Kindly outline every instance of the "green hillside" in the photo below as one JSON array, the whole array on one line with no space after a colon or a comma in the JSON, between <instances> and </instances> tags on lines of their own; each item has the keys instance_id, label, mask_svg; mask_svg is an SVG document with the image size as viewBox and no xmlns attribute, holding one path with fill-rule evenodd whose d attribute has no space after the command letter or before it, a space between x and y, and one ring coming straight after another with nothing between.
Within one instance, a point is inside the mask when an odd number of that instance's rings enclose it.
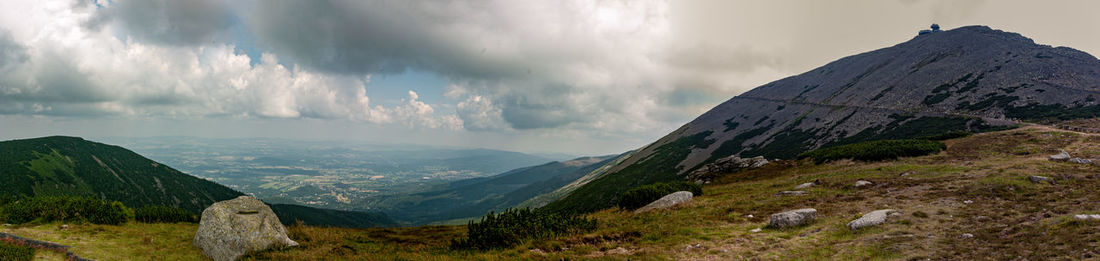
<instances>
[{"instance_id":1,"label":"green hillside","mask_svg":"<svg viewBox=\"0 0 1100 261\"><path fill-rule=\"evenodd\" d=\"M493 210L499 211L515 205L540 194L552 191L607 163L611 156L587 157L561 162L554 162L512 170L490 177L452 182L442 189L435 190L394 197L385 201L388 213L397 219L415 224L421 224L440 221L481 216Z\"/></svg>"},{"instance_id":2,"label":"green hillside","mask_svg":"<svg viewBox=\"0 0 1100 261\"><path fill-rule=\"evenodd\" d=\"M5 186L0 195L14 196L77 195L117 200L129 206L136 207L152 205L162 205L178 207L197 213L216 201L231 199L243 194L231 189L203 179L184 174L172 168L153 161L124 148L90 141L75 137L52 136L48 137L0 142L0 182Z\"/></svg>"},{"instance_id":3,"label":"green hillside","mask_svg":"<svg viewBox=\"0 0 1100 261\"><path fill-rule=\"evenodd\" d=\"M86 196L119 201L132 208L158 205L178 207L197 214L214 202L235 198L244 194L222 185L186 174L121 147L89 141L76 137L52 136L48 137L0 142L0 182L3 186L0 197L11 198L41 196ZM284 223L291 224L299 220L308 225L345 227L364 227L389 226L396 223L385 214L321 209L294 205L276 204L271 206Z\"/></svg>"}]
</instances>

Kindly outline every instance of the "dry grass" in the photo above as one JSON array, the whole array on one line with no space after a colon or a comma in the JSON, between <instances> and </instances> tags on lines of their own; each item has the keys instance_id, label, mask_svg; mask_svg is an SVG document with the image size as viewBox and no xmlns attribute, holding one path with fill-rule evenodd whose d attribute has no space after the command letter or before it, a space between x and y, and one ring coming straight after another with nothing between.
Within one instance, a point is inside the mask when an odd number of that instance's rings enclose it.
<instances>
[{"instance_id":1,"label":"dry grass","mask_svg":"<svg viewBox=\"0 0 1100 261\"><path fill-rule=\"evenodd\" d=\"M1100 212L1100 166L1046 161L1046 157L1061 148L1086 157L1100 156L1100 141L1100 136L1056 130L1034 126L1009 131L981 134L946 142L949 148L941 154L874 163L842 161L819 165L806 161L782 161L760 169L728 175L705 187L706 194L674 209L640 214L612 209L590 214L601 223L596 231L579 235L525 243L510 249L487 251L452 251L447 247L451 239L465 235L465 226L431 226L407 228L349 229L291 226L289 232L302 246L255 253L245 258L251 260L579 260L813 260L1016 259L1035 260L1100 258L1100 222L1081 222L1070 219L1075 214ZM22 235L69 244L127 249L101 260L196 259L202 254L189 243L195 225L164 225L128 224L121 227L79 227L70 232L58 232L49 226L17 229ZM770 213L804 207L819 209L819 220L807 226L780 230L768 229L755 233L749 231L764 226ZM884 225L853 232L844 225L867 211L888 208L904 213ZM809 189L807 196L778 196L774 193L817 180L823 184ZM1053 177L1055 184L1033 184L1026 179L1032 174ZM874 186L855 189L854 181L871 180ZM151 247L143 241L163 242L167 244ZM73 249L83 256L86 247Z\"/></svg>"}]
</instances>

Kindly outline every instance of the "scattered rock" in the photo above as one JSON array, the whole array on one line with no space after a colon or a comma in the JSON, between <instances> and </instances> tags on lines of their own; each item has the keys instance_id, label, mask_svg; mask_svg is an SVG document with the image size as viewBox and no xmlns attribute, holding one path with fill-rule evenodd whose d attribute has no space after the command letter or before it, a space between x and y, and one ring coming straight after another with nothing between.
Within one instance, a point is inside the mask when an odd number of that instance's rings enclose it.
<instances>
[{"instance_id":1,"label":"scattered rock","mask_svg":"<svg viewBox=\"0 0 1100 261\"><path fill-rule=\"evenodd\" d=\"M781 191L776 194L777 195L781 196L788 195L804 195L808 193L805 191Z\"/></svg>"},{"instance_id":2,"label":"scattered rock","mask_svg":"<svg viewBox=\"0 0 1100 261\"><path fill-rule=\"evenodd\" d=\"M1067 161L1072 157L1064 150L1060 150L1060 153L1055 155L1051 155L1048 160L1055 161Z\"/></svg>"},{"instance_id":3,"label":"scattered rock","mask_svg":"<svg viewBox=\"0 0 1100 261\"><path fill-rule=\"evenodd\" d=\"M1075 157L1070 159L1069 158L1068 162L1082 164L1091 164L1092 162L1091 160L1087 159L1079 158Z\"/></svg>"},{"instance_id":4,"label":"scattered rock","mask_svg":"<svg viewBox=\"0 0 1100 261\"><path fill-rule=\"evenodd\" d=\"M752 233L757 233L762 231L762 228L756 228L749 231Z\"/></svg>"},{"instance_id":5,"label":"scattered rock","mask_svg":"<svg viewBox=\"0 0 1100 261\"><path fill-rule=\"evenodd\" d=\"M268 205L257 199L246 196L241 196L235 199L217 202L204 210L193 243L203 250L204 255L216 261L235 260L247 252L264 250L272 247L285 246L295 246L299 244L287 237L285 228Z\"/></svg>"},{"instance_id":6,"label":"scattered rock","mask_svg":"<svg viewBox=\"0 0 1100 261\"><path fill-rule=\"evenodd\" d=\"M974 202L971 200L966 200L962 202L965 204L970 204Z\"/></svg>"},{"instance_id":7,"label":"scattered rock","mask_svg":"<svg viewBox=\"0 0 1100 261\"><path fill-rule=\"evenodd\" d=\"M793 188L793 189L798 190L804 189L816 186L821 184L820 181L821 180L816 180L813 182L809 182L801 184Z\"/></svg>"},{"instance_id":8,"label":"scattered rock","mask_svg":"<svg viewBox=\"0 0 1100 261\"><path fill-rule=\"evenodd\" d=\"M891 213L896 213L897 211L890 209L884 209L880 210L876 210L863 215L863 216L858 219L851 221L846 225L852 230L856 230L867 227L875 226L886 222Z\"/></svg>"},{"instance_id":9,"label":"scattered rock","mask_svg":"<svg viewBox=\"0 0 1100 261\"><path fill-rule=\"evenodd\" d=\"M772 214L769 221L768 228L785 228L799 226L809 224L816 220L817 214L817 210L812 208L805 208L803 209L799 209L783 212Z\"/></svg>"},{"instance_id":10,"label":"scattered rock","mask_svg":"<svg viewBox=\"0 0 1100 261\"><path fill-rule=\"evenodd\" d=\"M1029 176L1028 178L1030 182L1035 183L1041 183L1045 182L1049 184L1054 184L1052 180L1048 177L1042 176Z\"/></svg>"},{"instance_id":11,"label":"scattered rock","mask_svg":"<svg viewBox=\"0 0 1100 261\"><path fill-rule=\"evenodd\" d=\"M909 170L911 171L906 171L898 175L902 177L910 175L915 173L915 171Z\"/></svg>"},{"instance_id":12,"label":"scattered rock","mask_svg":"<svg viewBox=\"0 0 1100 261\"><path fill-rule=\"evenodd\" d=\"M1075 219L1083 221L1100 221L1100 214L1077 214L1079 215L1075 215Z\"/></svg>"},{"instance_id":13,"label":"scattered rock","mask_svg":"<svg viewBox=\"0 0 1100 261\"><path fill-rule=\"evenodd\" d=\"M12 226L12 224L8 223L4 223L3 226Z\"/></svg>"},{"instance_id":14,"label":"scattered rock","mask_svg":"<svg viewBox=\"0 0 1100 261\"><path fill-rule=\"evenodd\" d=\"M661 209L666 209L689 201L692 199L693 195L690 191L679 191L667 195L635 211L635 213L641 213Z\"/></svg>"},{"instance_id":15,"label":"scattered rock","mask_svg":"<svg viewBox=\"0 0 1100 261\"><path fill-rule=\"evenodd\" d=\"M60 229L65 230L63 229L68 229L69 227L69 225L65 224L64 224L60 226Z\"/></svg>"},{"instance_id":16,"label":"scattered rock","mask_svg":"<svg viewBox=\"0 0 1100 261\"><path fill-rule=\"evenodd\" d=\"M533 249L531 249L530 252L539 255L546 255L546 252L541 249L537 248Z\"/></svg>"},{"instance_id":17,"label":"scattered rock","mask_svg":"<svg viewBox=\"0 0 1100 261\"><path fill-rule=\"evenodd\" d=\"M862 180L857 180L859 181L855 182L854 186L858 188L868 186L873 185L873 183L868 181Z\"/></svg>"},{"instance_id":18,"label":"scattered rock","mask_svg":"<svg viewBox=\"0 0 1100 261\"><path fill-rule=\"evenodd\" d=\"M961 235L961 238L967 239L975 237L974 236L974 235L969 233L965 233Z\"/></svg>"},{"instance_id":19,"label":"scattered rock","mask_svg":"<svg viewBox=\"0 0 1100 261\"><path fill-rule=\"evenodd\" d=\"M724 174L733 173L741 170L758 168L770 163L769 161L760 156L745 159L738 156L732 156L719 159L712 163L703 166L687 175L685 179L706 183Z\"/></svg>"},{"instance_id":20,"label":"scattered rock","mask_svg":"<svg viewBox=\"0 0 1100 261\"><path fill-rule=\"evenodd\" d=\"M754 218L754 215L750 214L749 214L745 217L752 219L750 218Z\"/></svg>"}]
</instances>

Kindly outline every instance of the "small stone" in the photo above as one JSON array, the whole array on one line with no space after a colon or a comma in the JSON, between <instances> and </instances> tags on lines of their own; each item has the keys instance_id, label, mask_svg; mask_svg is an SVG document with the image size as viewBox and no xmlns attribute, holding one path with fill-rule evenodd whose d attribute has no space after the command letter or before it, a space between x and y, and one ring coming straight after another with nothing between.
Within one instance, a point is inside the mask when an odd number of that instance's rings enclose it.
<instances>
[{"instance_id":1,"label":"small stone","mask_svg":"<svg viewBox=\"0 0 1100 261\"><path fill-rule=\"evenodd\" d=\"M1048 160L1055 161L1067 161L1072 157L1064 150L1060 150L1060 153L1055 155L1051 155Z\"/></svg>"},{"instance_id":2,"label":"small stone","mask_svg":"<svg viewBox=\"0 0 1100 261\"><path fill-rule=\"evenodd\" d=\"M1077 220L1086 221L1100 221L1100 214L1079 214L1074 216Z\"/></svg>"},{"instance_id":3,"label":"small stone","mask_svg":"<svg viewBox=\"0 0 1100 261\"><path fill-rule=\"evenodd\" d=\"M863 216L858 219L851 221L846 225L852 230L856 230L867 227L875 226L886 222L889 215L897 211L890 209L883 209L881 210L876 210L863 215Z\"/></svg>"},{"instance_id":4,"label":"small stone","mask_svg":"<svg viewBox=\"0 0 1100 261\"><path fill-rule=\"evenodd\" d=\"M754 218L754 215L750 214L749 214L745 217L752 219L750 218Z\"/></svg>"},{"instance_id":5,"label":"small stone","mask_svg":"<svg viewBox=\"0 0 1100 261\"><path fill-rule=\"evenodd\" d=\"M69 225L65 224L64 224L59 227L62 229L68 229L69 227Z\"/></svg>"},{"instance_id":6,"label":"small stone","mask_svg":"<svg viewBox=\"0 0 1100 261\"><path fill-rule=\"evenodd\" d=\"M776 194L777 195L783 196L786 195L804 195L808 193L805 191L781 191Z\"/></svg>"},{"instance_id":7,"label":"small stone","mask_svg":"<svg viewBox=\"0 0 1100 261\"><path fill-rule=\"evenodd\" d=\"M857 180L859 181L855 182L855 187L860 188L858 187L863 187L873 185L873 183L868 181L862 180Z\"/></svg>"},{"instance_id":8,"label":"small stone","mask_svg":"<svg viewBox=\"0 0 1100 261\"><path fill-rule=\"evenodd\" d=\"M915 173L915 171L909 170L911 171L906 171L898 175L902 177L910 175Z\"/></svg>"},{"instance_id":9,"label":"small stone","mask_svg":"<svg viewBox=\"0 0 1100 261\"><path fill-rule=\"evenodd\" d=\"M971 200L966 200L962 202L965 204L970 204L974 202Z\"/></svg>"},{"instance_id":10,"label":"small stone","mask_svg":"<svg viewBox=\"0 0 1100 261\"><path fill-rule=\"evenodd\" d=\"M1068 162L1080 164L1091 164L1092 162L1091 160L1087 159L1079 158L1075 157L1070 159L1069 158Z\"/></svg>"},{"instance_id":11,"label":"small stone","mask_svg":"<svg viewBox=\"0 0 1100 261\"><path fill-rule=\"evenodd\" d=\"M606 253L608 254L615 255L625 255L630 254L630 251L622 247L617 247L617 248L610 250L609 249Z\"/></svg>"},{"instance_id":12,"label":"small stone","mask_svg":"<svg viewBox=\"0 0 1100 261\"><path fill-rule=\"evenodd\" d=\"M815 184L811 182L812 183L804 183L794 187L793 189L797 190L809 188L814 186Z\"/></svg>"},{"instance_id":13,"label":"small stone","mask_svg":"<svg viewBox=\"0 0 1100 261\"><path fill-rule=\"evenodd\" d=\"M969 233L965 233L961 235L961 238L967 239L969 238L973 238L974 236L974 235Z\"/></svg>"},{"instance_id":14,"label":"small stone","mask_svg":"<svg viewBox=\"0 0 1100 261\"><path fill-rule=\"evenodd\" d=\"M1029 176L1028 178L1030 182L1035 183L1041 183L1045 182L1049 184L1054 184L1050 178L1049 177L1041 176Z\"/></svg>"},{"instance_id":15,"label":"small stone","mask_svg":"<svg viewBox=\"0 0 1100 261\"><path fill-rule=\"evenodd\" d=\"M12 224L8 223L4 223L3 226L12 226Z\"/></svg>"},{"instance_id":16,"label":"small stone","mask_svg":"<svg viewBox=\"0 0 1100 261\"><path fill-rule=\"evenodd\" d=\"M756 228L749 231L752 233L757 233L762 231L762 228Z\"/></svg>"},{"instance_id":17,"label":"small stone","mask_svg":"<svg viewBox=\"0 0 1100 261\"><path fill-rule=\"evenodd\" d=\"M788 211L772 214L767 227L772 228L785 228L799 226L808 224L816 220L817 214L817 210L812 208L803 208L805 209L800 209Z\"/></svg>"}]
</instances>

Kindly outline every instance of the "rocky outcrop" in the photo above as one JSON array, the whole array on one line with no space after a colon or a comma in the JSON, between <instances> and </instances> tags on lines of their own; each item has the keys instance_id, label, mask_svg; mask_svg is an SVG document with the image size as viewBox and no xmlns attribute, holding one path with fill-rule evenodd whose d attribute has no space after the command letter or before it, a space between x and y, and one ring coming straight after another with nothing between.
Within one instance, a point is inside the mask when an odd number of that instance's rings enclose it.
<instances>
[{"instance_id":1,"label":"rocky outcrop","mask_svg":"<svg viewBox=\"0 0 1100 261\"><path fill-rule=\"evenodd\" d=\"M635 213L642 213L650 211L669 208L689 201L692 199L693 195L690 191L679 191L667 195L635 211Z\"/></svg>"},{"instance_id":2,"label":"rocky outcrop","mask_svg":"<svg viewBox=\"0 0 1100 261\"><path fill-rule=\"evenodd\" d=\"M246 196L241 196L235 199L217 202L203 211L198 229L194 238L194 244L202 249L204 255L216 261L222 261L235 260L247 252L264 250L274 247L295 246L299 244L287 237L285 228L268 205L257 199Z\"/></svg>"},{"instance_id":3,"label":"rocky outcrop","mask_svg":"<svg viewBox=\"0 0 1100 261\"><path fill-rule=\"evenodd\" d=\"M799 209L777 213L771 215L769 221L768 228L786 228L805 225L811 223L816 220L817 214L817 210L812 208L805 208L803 209Z\"/></svg>"},{"instance_id":4,"label":"rocky outcrop","mask_svg":"<svg viewBox=\"0 0 1100 261\"><path fill-rule=\"evenodd\" d=\"M880 210L876 210L863 215L863 216L858 219L851 221L846 225L852 230L857 230L863 228L875 226L886 222L889 217L893 214L898 212L892 209L884 209Z\"/></svg>"},{"instance_id":5,"label":"rocky outcrop","mask_svg":"<svg viewBox=\"0 0 1100 261\"><path fill-rule=\"evenodd\" d=\"M741 170L759 168L771 162L761 156L749 158L743 158L736 156L731 156L729 157L721 158L712 163L704 165L687 175L685 179L692 181L706 183L718 177L723 174L733 173Z\"/></svg>"}]
</instances>

